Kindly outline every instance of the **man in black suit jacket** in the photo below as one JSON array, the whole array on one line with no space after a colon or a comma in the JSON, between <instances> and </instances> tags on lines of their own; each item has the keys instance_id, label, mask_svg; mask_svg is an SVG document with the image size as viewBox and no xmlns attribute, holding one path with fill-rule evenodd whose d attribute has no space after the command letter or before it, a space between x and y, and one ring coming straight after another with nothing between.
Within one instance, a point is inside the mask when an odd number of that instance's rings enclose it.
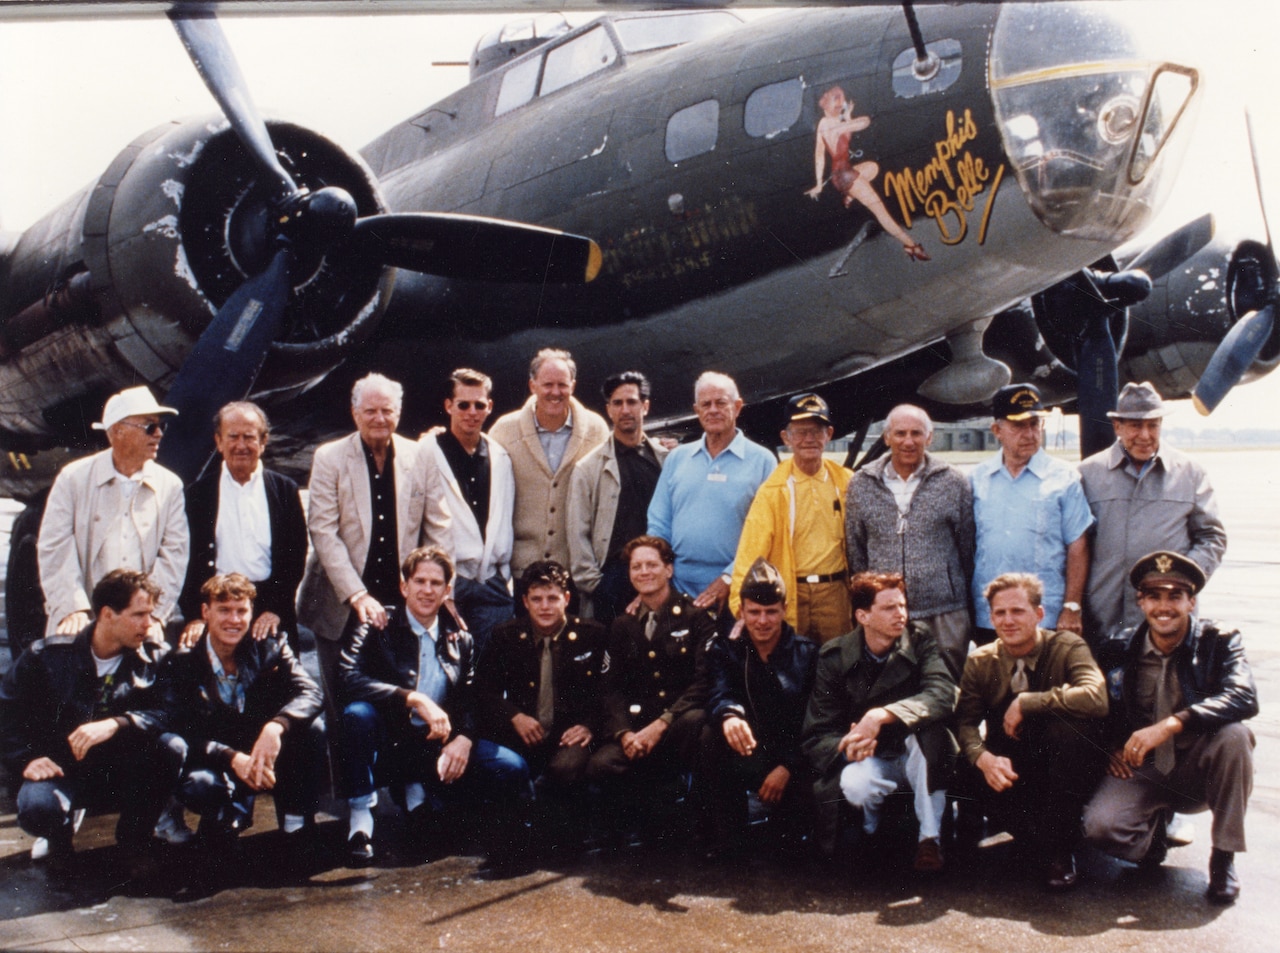
<instances>
[{"instance_id":1,"label":"man in black suit jacket","mask_svg":"<svg viewBox=\"0 0 1280 953\"><path fill-rule=\"evenodd\" d=\"M297 485L291 478L261 467L261 456L268 442L269 426L265 413L255 403L240 401L226 404L215 418L215 443L223 461L185 489L185 507L191 535L191 554L179 605L187 621L181 644L192 645L201 633L201 585L217 573L239 572L254 582L257 592L252 633L254 640L284 632L295 655L300 655L295 599L305 566L308 541L306 523Z\"/></svg>"}]
</instances>

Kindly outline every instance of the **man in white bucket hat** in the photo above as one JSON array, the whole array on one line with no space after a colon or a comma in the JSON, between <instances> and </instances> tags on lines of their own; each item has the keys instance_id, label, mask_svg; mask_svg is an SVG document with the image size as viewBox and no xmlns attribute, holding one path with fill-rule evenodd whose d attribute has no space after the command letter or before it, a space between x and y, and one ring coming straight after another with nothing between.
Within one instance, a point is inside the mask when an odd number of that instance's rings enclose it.
<instances>
[{"instance_id":1,"label":"man in white bucket hat","mask_svg":"<svg viewBox=\"0 0 1280 953\"><path fill-rule=\"evenodd\" d=\"M51 487L38 539L38 560L48 619L46 635L74 635L90 623L90 594L97 580L116 568L145 571L161 590L149 638L162 639L162 627L172 614L185 577L189 544L182 480L154 462L168 415L177 415L175 409L159 405L146 385L124 389L106 400L101 421L91 426L107 433L109 448L66 465Z\"/></svg>"}]
</instances>

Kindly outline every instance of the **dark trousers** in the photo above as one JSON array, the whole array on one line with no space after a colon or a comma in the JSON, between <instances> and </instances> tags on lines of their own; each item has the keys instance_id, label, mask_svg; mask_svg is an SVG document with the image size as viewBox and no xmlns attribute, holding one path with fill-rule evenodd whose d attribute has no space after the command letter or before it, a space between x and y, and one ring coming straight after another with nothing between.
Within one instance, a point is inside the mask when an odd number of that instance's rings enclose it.
<instances>
[{"instance_id":1,"label":"dark trousers","mask_svg":"<svg viewBox=\"0 0 1280 953\"><path fill-rule=\"evenodd\" d=\"M592 610L592 617L601 624L608 626L613 620L635 597L636 593L630 582L628 566L620 559L608 560L601 569L602 577L589 597Z\"/></svg>"},{"instance_id":2,"label":"dark trousers","mask_svg":"<svg viewBox=\"0 0 1280 953\"><path fill-rule=\"evenodd\" d=\"M748 756L739 755L727 744L720 723L706 722L701 732L699 764L695 785L704 822L718 844L730 846L744 841L748 825L748 793L758 791L767 776L784 761L783 753L772 751L760 738L754 752ZM783 832L807 833L812 828L812 778L804 765L795 765L780 804L769 806L770 828L777 820Z\"/></svg>"},{"instance_id":3,"label":"dark trousers","mask_svg":"<svg viewBox=\"0 0 1280 953\"><path fill-rule=\"evenodd\" d=\"M178 788L178 801L201 817L201 827L206 830L239 831L249 828L252 821L256 792L243 783L229 765L215 765L195 752L190 752ZM278 818L286 814L309 816L317 810L326 743L323 717L318 717L306 727L295 726L283 736L281 750L275 765L276 784L271 790ZM169 735L169 746L173 751L186 749L188 742L176 735Z\"/></svg>"},{"instance_id":4,"label":"dark trousers","mask_svg":"<svg viewBox=\"0 0 1280 953\"><path fill-rule=\"evenodd\" d=\"M692 709L673 720L657 745L649 754L633 760L627 757L620 741L608 741L591 756L586 771L587 780L599 788L602 802L600 806L610 825L615 826L624 818L632 818L642 825L655 806L653 801L682 774L690 773L697 767L701 730L706 718L702 709Z\"/></svg>"},{"instance_id":5,"label":"dark trousers","mask_svg":"<svg viewBox=\"0 0 1280 953\"><path fill-rule=\"evenodd\" d=\"M23 781L17 796L17 819L20 827L30 835L49 839L55 845L69 846L72 836L72 815L77 808L120 810L115 835L118 843L133 847L144 846L150 842L154 828L165 802L177 785L182 766L182 754L125 728L113 738L91 748L83 760L59 764L65 775L45 781Z\"/></svg>"},{"instance_id":6,"label":"dark trousers","mask_svg":"<svg viewBox=\"0 0 1280 953\"><path fill-rule=\"evenodd\" d=\"M980 770L965 760L957 773L956 794L974 798L999 830L1008 830L1021 845L1045 857L1074 849L1080 840L1081 816L1084 805L1093 794L1105 767L1106 757L1101 744L1103 721L1081 720L1049 712L1023 722L1020 740L1007 737L1000 728L1002 715L988 720L987 748L992 754L1009 758L1019 779L1003 793L991 790Z\"/></svg>"},{"instance_id":7,"label":"dark trousers","mask_svg":"<svg viewBox=\"0 0 1280 953\"><path fill-rule=\"evenodd\" d=\"M482 583L458 575L454 580L454 602L474 640L477 660L482 657L494 627L512 618L516 612L512 595L505 580L498 575Z\"/></svg>"},{"instance_id":8,"label":"dark trousers","mask_svg":"<svg viewBox=\"0 0 1280 953\"><path fill-rule=\"evenodd\" d=\"M431 811L440 812L451 806L481 800L492 803L509 804L529 799L529 769L524 759L509 749L488 740L474 740L466 769L461 778L449 785L440 780L437 765L443 746L439 740L426 740L424 728L421 736L406 734L393 737L375 706L367 701L349 703L344 710L343 754L342 761L343 785L349 797L367 796L382 786L416 782L424 785Z\"/></svg>"}]
</instances>

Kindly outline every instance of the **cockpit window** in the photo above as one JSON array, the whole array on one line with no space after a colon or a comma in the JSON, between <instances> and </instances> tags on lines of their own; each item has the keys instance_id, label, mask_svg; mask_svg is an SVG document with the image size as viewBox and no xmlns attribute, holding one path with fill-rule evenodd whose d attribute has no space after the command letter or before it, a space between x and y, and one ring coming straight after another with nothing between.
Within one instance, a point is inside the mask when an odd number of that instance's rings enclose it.
<instances>
[{"instance_id":1,"label":"cockpit window","mask_svg":"<svg viewBox=\"0 0 1280 953\"><path fill-rule=\"evenodd\" d=\"M742 25L742 21L735 15L726 11L699 11L701 12L629 17L620 17L613 22L625 53L637 53L680 45L718 34Z\"/></svg>"},{"instance_id":2,"label":"cockpit window","mask_svg":"<svg viewBox=\"0 0 1280 953\"><path fill-rule=\"evenodd\" d=\"M681 110L672 115L667 125L665 145L666 157L673 163L712 151L715 147L718 136L719 105L717 100L712 99L703 101Z\"/></svg>"},{"instance_id":3,"label":"cockpit window","mask_svg":"<svg viewBox=\"0 0 1280 953\"><path fill-rule=\"evenodd\" d=\"M799 77L759 87L748 96L744 111L744 128L749 137L771 137L791 127L800 117L803 98L803 82Z\"/></svg>"},{"instance_id":4,"label":"cockpit window","mask_svg":"<svg viewBox=\"0 0 1280 953\"><path fill-rule=\"evenodd\" d=\"M547 52L545 68L540 93L544 95L565 87L614 63L618 57L618 52L608 32L602 27L597 27Z\"/></svg>"},{"instance_id":5,"label":"cockpit window","mask_svg":"<svg viewBox=\"0 0 1280 953\"><path fill-rule=\"evenodd\" d=\"M503 76L494 115L502 115L530 101L536 93L538 78L542 63L541 57L536 57L511 67Z\"/></svg>"}]
</instances>

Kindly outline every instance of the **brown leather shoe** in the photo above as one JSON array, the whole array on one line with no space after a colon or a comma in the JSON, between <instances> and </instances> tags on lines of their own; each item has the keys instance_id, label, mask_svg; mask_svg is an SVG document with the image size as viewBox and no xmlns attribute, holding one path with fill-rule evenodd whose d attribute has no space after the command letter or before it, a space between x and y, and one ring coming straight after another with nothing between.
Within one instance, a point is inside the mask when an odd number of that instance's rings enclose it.
<instances>
[{"instance_id":1,"label":"brown leather shoe","mask_svg":"<svg viewBox=\"0 0 1280 953\"><path fill-rule=\"evenodd\" d=\"M925 873L938 873L943 869L944 861L942 849L938 838L927 838L919 842L913 863L913 868L916 872Z\"/></svg>"},{"instance_id":2,"label":"brown leather shoe","mask_svg":"<svg viewBox=\"0 0 1280 953\"><path fill-rule=\"evenodd\" d=\"M1055 857L1046 867L1044 884L1047 889L1053 891L1063 891L1075 888L1078 878L1074 853L1067 852Z\"/></svg>"},{"instance_id":3,"label":"brown leather shoe","mask_svg":"<svg viewBox=\"0 0 1280 953\"><path fill-rule=\"evenodd\" d=\"M1221 905L1233 904L1238 897L1240 892L1240 883L1234 867L1234 853L1214 848L1211 854L1207 895L1210 902Z\"/></svg>"}]
</instances>

